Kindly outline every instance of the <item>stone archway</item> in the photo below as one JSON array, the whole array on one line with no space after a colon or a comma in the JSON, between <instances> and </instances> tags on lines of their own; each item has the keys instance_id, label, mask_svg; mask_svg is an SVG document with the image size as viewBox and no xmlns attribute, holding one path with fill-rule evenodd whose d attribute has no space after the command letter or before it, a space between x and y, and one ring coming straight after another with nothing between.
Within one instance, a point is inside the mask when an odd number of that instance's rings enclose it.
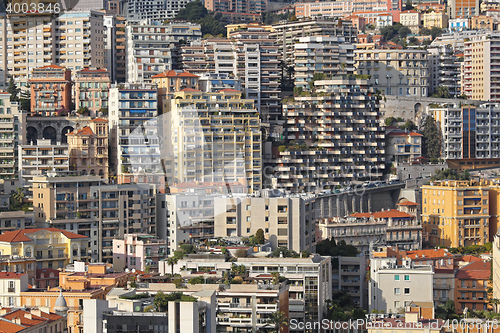
<instances>
[{"instance_id":1,"label":"stone archway","mask_svg":"<svg viewBox=\"0 0 500 333\"><path fill-rule=\"evenodd\" d=\"M43 138L46 139L50 139L52 144L55 144L57 141L57 132L55 128L51 126L48 126L43 129Z\"/></svg>"},{"instance_id":2,"label":"stone archway","mask_svg":"<svg viewBox=\"0 0 500 333\"><path fill-rule=\"evenodd\" d=\"M420 114L423 110L423 107L421 103L417 102L416 104L415 102L414 109L414 119L416 119Z\"/></svg>"},{"instance_id":3,"label":"stone archway","mask_svg":"<svg viewBox=\"0 0 500 333\"><path fill-rule=\"evenodd\" d=\"M68 143L67 134L74 131L74 128L71 126L67 126L63 128L61 134L61 143L66 144Z\"/></svg>"},{"instance_id":4,"label":"stone archway","mask_svg":"<svg viewBox=\"0 0 500 333\"><path fill-rule=\"evenodd\" d=\"M38 135L38 131L35 127L31 126L28 126L27 129L27 136L26 134L28 144L32 143L35 144L37 143Z\"/></svg>"}]
</instances>

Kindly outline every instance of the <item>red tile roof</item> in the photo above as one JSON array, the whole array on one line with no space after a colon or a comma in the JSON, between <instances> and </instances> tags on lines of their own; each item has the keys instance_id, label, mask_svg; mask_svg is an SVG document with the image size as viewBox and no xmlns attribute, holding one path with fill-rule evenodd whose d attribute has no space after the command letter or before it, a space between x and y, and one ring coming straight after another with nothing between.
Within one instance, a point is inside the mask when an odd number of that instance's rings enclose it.
<instances>
[{"instance_id":1,"label":"red tile roof","mask_svg":"<svg viewBox=\"0 0 500 333\"><path fill-rule=\"evenodd\" d=\"M23 229L15 231L7 231L0 235L0 242L22 242L33 241L25 235L27 234L32 234L43 230L50 232L60 232L68 238L72 239L85 238L89 237L67 231L55 228L37 228L33 229Z\"/></svg>"},{"instance_id":2,"label":"red tile roof","mask_svg":"<svg viewBox=\"0 0 500 333\"><path fill-rule=\"evenodd\" d=\"M41 69L51 68L56 69L63 69L65 68L57 65L52 64L52 65L45 66L40 68Z\"/></svg>"},{"instance_id":3,"label":"red tile roof","mask_svg":"<svg viewBox=\"0 0 500 333\"><path fill-rule=\"evenodd\" d=\"M182 92L201 92L201 91L196 89L190 88L185 88L179 91Z\"/></svg>"},{"instance_id":4,"label":"red tile roof","mask_svg":"<svg viewBox=\"0 0 500 333\"><path fill-rule=\"evenodd\" d=\"M459 261L467 262L471 262L470 263L478 261L482 261L482 259L481 258L470 255L466 255L459 259Z\"/></svg>"},{"instance_id":5,"label":"red tile roof","mask_svg":"<svg viewBox=\"0 0 500 333\"><path fill-rule=\"evenodd\" d=\"M381 218L409 218L414 217L404 212L403 212L393 209L390 210L377 212L369 213L355 213L351 215L352 217L363 218L368 218L372 216L376 219Z\"/></svg>"},{"instance_id":6,"label":"red tile roof","mask_svg":"<svg viewBox=\"0 0 500 333\"><path fill-rule=\"evenodd\" d=\"M406 202L401 202L396 205L403 206L419 206L419 204L414 202L408 201L404 201Z\"/></svg>"},{"instance_id":7,"label":"red tile roof","mask_svg":"<svg viewBox=\"0 0 500 333\"><path fill-rule=\"evenodd\" d=\"M229 88L227 88L225 89L220 90L217 92L236 92L240 93L241 91Z\"/></svg>"},{"instance_id":8,"label":"red tile roof","mask_svg":"<svg viewBox=\"0 0 500 333\"><path fill-rule=\"evenodd\" d=\"M4 315L2 317L11 321L14 321L15 318L20 318L20 321L21 325L28 327L34 326L48 321L48 319L41 317L35 315L29 312L20 309L15 311L14 311Z\"/></svg>"},{"instance_id":9,"label":"red tile roof","mask_svg":"<svg viewBox=\"0 0 500 333\"><path fill-rule=\"evenodd\" d=\"M92 119L91 122L108 122L108 120L101 118L94 118L96 119Z\"/></svg>"},{"instance_id":10,"label":"red tile roof","mask_svg":"<svg viewBox=\"0 0 500 333\"><path fill-rule=\"evenodd\" d=\"M97 69L93 69L85 68L79 71L82 72L107 72L107 70L101 68Z\"/></svg>"},{"instance_id":11,"label":"red tile roof","mask_svg":"<svg viewBox=\"0 0 500 333\"><path fill-rule=\"evenodd\" d=\"M387 134L389 136L422 136L424 135L414 132L398 131L394 131Z\"/></svg>"},{"instance_id":12,"label":"red tile roof","mask_svg":"<svg viewBox=\"0 0 500 333\"><path fill-rule=\"evenodd\" d=\"M429 249L427 250L426 250L405 251L407 257L411 258L412 259L435 258L439 258L448 257L452 258L453 256L452 254L448 252L444 249Z\"/></svg>"},{"instance_id":13,"label":"red tile roof","mask_svg":"<svg viewBox=\"0 0 500 333\"><path fill-rule=\"evenodd\" d=\"M66 134L69 135L92 135L94 134L91 128L87 126L83 127L83 128L73 132Z\"/></svg>"},{"instance_id":14,"label":"red tile roof","mask_svg":"<svg viewBox=\"0 0 500 333\"><path fill-rule=\"evenodd\" d=\"M23 273L7 272L0 272L0 279L17 279L26 274L27 273Z\"/></svg>"},{"instance_id":15,"label":"red tile roof","mask_svg":"<svg viewBox=\"0 0 500 333\"><path fill-rule=\"evenodd\" d=\"M491 273L491 262L476 261L462 267L458 270L455 277L459 279L485 280L489 280Z\"/></svg>"},{"instance_id":16,"label":"red tile roof","mask_svg":"<svg viewBox=\"0 0 500 333\"><path fill-rule=\"evenodd\" d=\"M3 333L13 333L21 331L25 329L26 329L26 327L4 320L0 320L0 332Z\"/></svg>"},{"instance_id":17,"label":"red tile roof","mask_svg":"<svg viewBox=\"0 0 500 333\"><path fill-rule=\"evenodd\" d=\"M157 74L151 77L153 78L172 77L197 77L199 76L188 72L183 72L179 73L174 70L168 70L168 71Z\"/></svg>"}]
</instances>

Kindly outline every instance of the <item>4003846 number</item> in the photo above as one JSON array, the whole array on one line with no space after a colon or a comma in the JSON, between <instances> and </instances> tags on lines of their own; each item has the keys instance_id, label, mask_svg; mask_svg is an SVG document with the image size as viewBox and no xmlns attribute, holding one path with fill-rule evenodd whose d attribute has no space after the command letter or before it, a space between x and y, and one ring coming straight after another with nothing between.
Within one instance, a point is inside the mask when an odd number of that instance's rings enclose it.
<instances>
[{"instance_id":1,"label":"4003846 number","mask_svg":"<svg viewBox=\"0 0 500 333\"><path fill-rule=\"evenodd\" d=\"M9 2L6 9L6 13L11 15L28 14L38 13L39 14L59 14L61 11L61 7L59 3L32 3L23 2L19 3L15 3Z\"/></svg>"}]
</instances>

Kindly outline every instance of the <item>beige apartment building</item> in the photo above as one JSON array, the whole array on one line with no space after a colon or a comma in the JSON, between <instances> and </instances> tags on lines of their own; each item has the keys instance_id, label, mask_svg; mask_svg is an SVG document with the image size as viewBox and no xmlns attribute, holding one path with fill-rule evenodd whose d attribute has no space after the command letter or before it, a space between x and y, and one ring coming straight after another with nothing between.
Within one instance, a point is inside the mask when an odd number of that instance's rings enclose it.
<instances>
[{"instance_id":1,"label":"beige apartment building","mask_svg":"<svg viewBox=\"0 0 500 333\"><path fill-rule=\"evenodd\" d=\"M108 178L108 120L97 118L90 121L89 125L67 134L68 140L70 170L75 171L80 175L98 175L104 178Z\"/></svg>"},{"instance_id":2,"label":"beige apartment building","mask_svg":"<svg viewBox=\"0 0 500 333\"><path fill-rule=\"evenodd\" d=\"M45 175L51 172L60 172L69 171L69 146L66 144L62 144L59 142L53 142L49 139L39 139L36 143L24 144L19 146L19 163L18 161L19 179L24 186L28 186L31 179L35 176Z\"/></svg>"},{"instance_id":3,"label":"beige apartment building","mask_svg":"<svg viewBox=\"0 0 500 333\"><path fill-rule=\"evenodd\" d=\"M500 34L493 32L472 36L464 42L464 60L462 86L462 90L468 99L488 101L496 102L500 101L500 67L497 66L500 65ZM490 73L487 75L484 73Z\"/></svg>"},{"instance_id":4,"label":"beige apartment building","mask_svg":"<svg viewBox=\"0 0 500 333\"><path fill-rule=\"evenodd\" d=\"M225 89L215 93L205 93L195 89L184 89L174 94L174 99L167 100L164 106L164 117L162 117L167 133L172 133L166 139L164 156L168 156L166 173L172 184L187 182L224 182L245 184L248 193L262 189L262 171L260 118L254 104L254 100L242 98L242 92L231 89Z\"/></svg>"},{"instance_id":5,"label":"beige apartment building","mask_svg":"<svg viewBox=\"0 0 500 333\"><path fill-rule=\"evenodd\" d=\"M315 222L315 203L314 196L305 195L294 197L268 197L262 196L250 197L244 196L222 197L214 197L214 237L248 237L253 235L261 228L264 232L265 238L270 240L272 248L284 247L297 252L307 251L312 252L316 251Z\"/></svg>"},{"instance_id":6,"label":"beige apartment building","mask_svg":"<svg viewBox=\"0 0 500 333\"><path fill-rule=\"evenodd\" d=\"M25 123L26 115L21 112L18 103L10 101L10 94L4 92L0 92L0 179L18 179L18 147L22 141L23 142L25 130L23 127Z\"/></svg>"},{"instance_id":7,"label":"beige apartment building","mask_svg":"<svg viewBox=\"0 0 500 333\"><path fill-rule=\"evenodd\" d=\"M448 22L449 18L448 15L443 12L437 12L431 11L433 12L424 13L423 16L423 25L425 28L432 29L433 27L442 28L447 28L448 26Z\"/></svg>"},{"instance_id":8,"label":"beige apartment building","mask_svg":"<svg viewBox=\"0 0 500 333\"><path fill-rule=\"evenodd\" d=\"M413 10L407 10L400 13L400 23L403 25L409 27L413 34L414 33L418 33L420 29L422 26L422 22L421 14L419 11Z\"/></svg>"},{"instance_id":9,"label":"beige apartment building","mask_svg":"<svg viewBox=\"0 0 500 333\"><path fill-rule=\"evenodd\" d=\"M500 236L498 232L494 235L493 242L492 253L493 257L492 262L493 268L492 266L493 277L492 275L493 299L500 299Z\"/></svg>"},{"instance_id":10,"label":"beige apartment building","mask_svg":"<svg viewBox=\"0 0 500 333\"><path fill-rule=\"evenodd\" d=\"M108 70L100 68L86 68L77 72L74 83L75 89L75 110L79 111L82 108L87 108L89 111L89 115L93 117L99 115L99 112L106 113L103 115L107 116L108 100L109 96L108 93L111 81L110 78L110 73Z\"/></svg>"},{"instance_id":11,"label":"beige apartment building","mask_svg":"<svg viewBox=\"0 0 500 333\"><path fill-rule=\"evenodd\" d=\"M75 72L89 66L104 67L106 57L104 43L103 13L96 11L70 11L64 13L53 20L50 16L40 15L25 15L14 17L6 17L0 18L0 35L2 39L0 43L0 73L5 73L2 80L0 79L1 84L8 84L7 73L12 76L19 85L25 86L28 81L31 71L35 68L56 64L69 69Z\"/></svg>"},{"instance_id":12,"label":"beige apartment building","mask_svg":"<svg viewBox=\"0 0 500 333\"><path fill-rule=\"evenodd\" d=\"M89 237L91 240L88 245L86 257L94 262L111 262L113 258L112 250L114 238L121 238L126 233L156 234L156 205L155 200L156 190L154 185L140 184L105 185L106 180L98 176L68 176L66 177L36 177L32 180L33 188L33 204L36 222L45 222L57 228L74 232Z\"/></svg>"},{"instance_id":13,"label":"beige apartment building","mask_svg":"<svg viewBox=\"0 0 500 333\"><path fill-rule=\"evenodd\" d=\"M357 74L370 76L369 80L369 84L375 86L385 94L390 95L421 97L425 97L428 95L429 75L429 70L427 56L427 51L423 50L410 49L400 50L355 50L355 59L357 63Z\"/></svg>"}]
</instances>

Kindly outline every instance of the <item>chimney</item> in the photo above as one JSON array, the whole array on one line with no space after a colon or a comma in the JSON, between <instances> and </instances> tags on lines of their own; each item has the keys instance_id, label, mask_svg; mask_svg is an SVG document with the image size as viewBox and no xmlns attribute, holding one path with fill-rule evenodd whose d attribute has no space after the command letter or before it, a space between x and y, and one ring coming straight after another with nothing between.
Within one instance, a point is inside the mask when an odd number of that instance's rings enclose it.
<instances>
[{"instance_id":1,"label":"chimney","mask_svg":"<svg viewBox=\"0 0 500 333\"><path fill-rule=\"evenodd\" d=\"M38 309L31 309L31 314L41 317L42 317L42 312L41 310L37 308Z\"/></svg>"},{"instance_id":2,"label":"chimney","mask_svg":"<svg viewBox=\"0 0 500 333\"><path fill-rule=\"evenodd\" d=\"M21 325L21 318L19 317L15 317L12 321L17 324L20 325Z\"/></svg>"},{"instance_id":3,"label":"chimney","mask_svg":"<svg viewBox=\"0 0 500 333\"><path fill-rule=\"evenodd\" d=\"M31 320L32 318L32 314L30 313L25 313L24 317L25 315L25 319L26 318Z\"/></svg>"}]
</instances>

